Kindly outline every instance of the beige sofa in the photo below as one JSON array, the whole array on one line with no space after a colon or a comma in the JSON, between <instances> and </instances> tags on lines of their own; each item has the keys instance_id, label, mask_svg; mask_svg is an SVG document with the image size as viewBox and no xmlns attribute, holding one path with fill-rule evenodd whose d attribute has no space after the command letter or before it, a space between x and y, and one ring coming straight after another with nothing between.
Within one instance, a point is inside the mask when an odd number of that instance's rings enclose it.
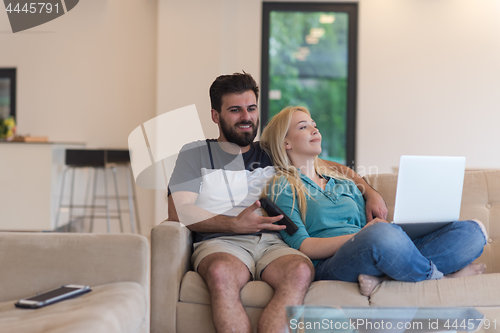
<instances>
[{"instance_id":1,"label":"beige sofa","mask_svg":"<svg viewBox=\"0 0 500 333\"><path fill-rule=\"evenodd\" d=\"M417 283L408 283L392 281L383 282L370 297L361 296L357 283L330 281L313 282L305 298L305 304L310 305L341 306L475 306L500 325L500 171L466 171L460 219L477 218L484 223L489 234L489 239L483 254L477 261L487 264L487 274L471 277L428 281ZM152 332L214 332L211 316L210 296L204 280L190 268L191 240L189 229L175 222L164 222L152 230L152 259L151 328ZM269 285L260 281L251 281L241 291L242 302L254 328L263 309L272 297L273 291ZM397 174L383 174L366 177L367 182L380 192L384 198L389 210L388 219L392 219L397 179Z\"/></svg>"},{"instance_id":2,"label":"beige sofa","mask_svg":"<svg viewBox=\"0 0 500 333\"><path fill-rule=\"evenodd\" d=\"M85 333L140 332L144 333L149 331L148 288L149 247L147 238L136 235L65 234L59 233L20 233L0 232L0 333L17 332ZM89 285L93 291L78 297L38 309L17 309L14 305L16 300L34 295L39 292L59 287L64 284L78 284Z\"/></svg>"}]
</instances>

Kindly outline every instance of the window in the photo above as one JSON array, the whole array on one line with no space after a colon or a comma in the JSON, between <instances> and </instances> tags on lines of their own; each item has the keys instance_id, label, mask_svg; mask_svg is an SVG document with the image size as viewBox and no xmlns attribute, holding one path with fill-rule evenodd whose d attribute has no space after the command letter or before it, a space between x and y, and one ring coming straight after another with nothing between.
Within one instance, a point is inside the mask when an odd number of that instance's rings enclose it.
<instances>
[{"instance_id":1,"label":"window","mask_svg":"<svg viewBox=\"0 0 500 333\"><path fill-rule=\"evenodd\" d=\"M262 126L283 108L290 105L300 105L308 108L317 124L323 137L321 158L334 161L354 167L355 145L357 28L357 4L307 3L281 3L264 2L263 7L263 27L261 100Z\"/></svg>"},{"instance_id":2,"label":"window","mask_svg":"<svg viewBox=\"0 0 500 333\"><path fill-rule=\"evenodd\" d=\"M0 119L5 119L10 116L16 117L16 68L0 68Z\"/></svg>"}]
</instances>

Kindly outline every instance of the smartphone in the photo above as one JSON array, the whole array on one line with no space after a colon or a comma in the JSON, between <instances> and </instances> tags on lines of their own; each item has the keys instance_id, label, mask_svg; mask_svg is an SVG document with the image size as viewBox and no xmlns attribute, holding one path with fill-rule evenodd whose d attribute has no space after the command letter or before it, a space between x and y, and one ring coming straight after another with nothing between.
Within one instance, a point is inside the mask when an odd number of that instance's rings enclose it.
<instances>
[{"instance_id":1,"label":"smartphone","mask_svg":"<svg viewBox=\"0 0 500 333\"><path fill-rule=\"evenodd\" d=\"M78 296L91 291L90 286L76 285L62 285L64 286L42 293L40 293L32 297L26 299L22 299L15 303L15 307L25 308L29 308L33 309L42 307L48 305L70 298Z\"/></svg>"},{"instance_id":2,"label":"smartphone","mask_svg":"<svg viewBox=\"0 0 500 333\"><path fill-rule=\"evenodd\" d=\"M260 200L262 209L264 209L268 215L272 217L280 215L284 215L282 219L276 223L281 225L285 225L286 227L285 231L291 236L298 230L298 227L276 204L267 198L261 198Z\"/></svg>"}]
</instances>

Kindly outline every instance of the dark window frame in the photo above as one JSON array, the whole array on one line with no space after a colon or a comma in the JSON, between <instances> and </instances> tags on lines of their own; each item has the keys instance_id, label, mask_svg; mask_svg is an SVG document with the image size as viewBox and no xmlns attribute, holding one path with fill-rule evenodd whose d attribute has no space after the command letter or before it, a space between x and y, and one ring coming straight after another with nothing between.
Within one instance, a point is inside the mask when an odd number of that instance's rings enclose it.
<instances>
[{"instance_id":1,"label":"dark window frame","mask_svg":"<svg viewBox=\"0 0 500 333\"><path fill-rule=\"evenodd\" d=\"M16 75L17 73L16 68L0 68L0 78L8 78L11 80L10 95L10 115L14 117L16 121L16 125L17 123L16 110L16 88L17 84L16 79Z\"/></svg>"},{"instance_id":2,"label":"dark window frame","mask_svg":"<svg viewBox=\"0 0 500 333\"><path fill-rule=\"evenodd\" d=\"M312 3L293 2L289 3L285 2L263 2L262 36L261 73L261 132L269 120L269 112L268 108L269 98L269 55L270 11L309 11L316 12L320 11L329 12L345 12L349 14L348 78L347 81L348 86L347 93L346 152L346 164L351 168L355 168L356 132L357 73L358 25L358 3Z\"/></svg>"}]
</instances>

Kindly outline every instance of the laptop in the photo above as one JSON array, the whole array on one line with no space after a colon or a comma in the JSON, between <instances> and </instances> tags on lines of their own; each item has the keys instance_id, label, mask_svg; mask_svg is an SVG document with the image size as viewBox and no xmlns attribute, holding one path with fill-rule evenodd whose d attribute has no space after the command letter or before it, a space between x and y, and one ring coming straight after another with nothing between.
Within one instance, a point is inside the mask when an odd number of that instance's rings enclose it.
<instances>
[{"instance_id":1,"label":"laptop","mask_svg":"<svg viewBox=\"0 0 500 333\"><path fill-rule=\"evenodd\" d=\"M424 236L441 228L450 223L459 220L465 168L465 157L421 156L402 156L400 160L399 172L397 185L393 223L399 225L408 235L412 240Z\"/></svg>"}]
</instances>

